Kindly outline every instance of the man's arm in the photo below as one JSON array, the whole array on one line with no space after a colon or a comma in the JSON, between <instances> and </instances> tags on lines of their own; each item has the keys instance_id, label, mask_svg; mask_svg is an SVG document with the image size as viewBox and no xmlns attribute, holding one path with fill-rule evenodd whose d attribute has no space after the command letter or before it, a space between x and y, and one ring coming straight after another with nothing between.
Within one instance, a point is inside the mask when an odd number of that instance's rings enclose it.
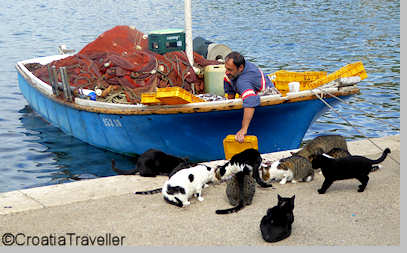
<instances>
[{"instance_id":1,"label":"man's arm","mask_svg":"<svg viewBox=\"0 0 407 253\"><path fill-rule=\"evenodd\" d=\"M242 127L236 134L235 138L238 142L242 143L244 141L244 137L247 133L249 126L254 114L255 108L253 107L245 107L244 109L244 113L242 123Z\"/></svg>"}]
</instances>

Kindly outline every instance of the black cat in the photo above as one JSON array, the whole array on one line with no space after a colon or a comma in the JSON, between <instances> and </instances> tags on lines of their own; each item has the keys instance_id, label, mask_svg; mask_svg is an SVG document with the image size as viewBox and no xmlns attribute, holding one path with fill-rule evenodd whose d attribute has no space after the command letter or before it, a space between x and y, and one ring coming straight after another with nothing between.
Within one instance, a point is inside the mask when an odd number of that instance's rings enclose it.
<instances>
[{"instance_id":1,"label":"black cat","mask_svg":"<svg viewBox=\"0 0 407 253\"><path fill-rule=\"evenodd\" d=\"M227 209L220 210L216 210L216 214L227 214L237 212L242 209L245 205L245 197L247 194L244 190L249 188L244 186L244 179L246 175L252 176L261 187L272 187L272 185L264 182L260 177L259 170L262 160L261 156L258 150L250 148L234 155L230 160L223 165L217 167L215 174L218 180L224 180L229 179L235 174L239 189L239 203L237 206Z\"/></svg>"},{"instance_id":2,"label":"black cat","mask_svg":"<svg viewBox=\"0 0 407 253\"><path fill-rule=\"evenodd\" d=\"M129 170L122 170L115 167L115 162L116 161L112 160L112 170L121 175L133 175L139 172L140 176L149 177L154 177L158 175L168 175L179 165L183 163L188 163L188 158L181 158L167 154L159 150L149 149L138 157L136 164L136 168Z\"/></svg>"},{"instance_id":3,"label":"black cat","mask_svg":"<svg viewBox=\"0 0 407 253\"><path fill-rule=\"evenodd\" d=\"M293 212L294 208L294 203L295 195L290 198L280 197L282 196L278 195L278 204L275 206L267 210L267 214L263 217L260 223L260 228L263 239L268 242L277 242L282 240L290 236L292 228L292 224L294 221L294 216Z\"/></svg>"},{"instance_id":4,"label":"black cat","mask_svg":"<svg viewBox=\"0 0 407 253\"><path fill-rule=\"evenodd\" d=\"M321 188L317 190L320 194L324 194L334 181L354 178L360 181L362 185L359 185L358 192L363 192L366 187L369 180L368 174L373 171L373 165L384 161L387 156L387 154L391 152L389 148L386 148L380 158L376 160L372 160L362 156L349 156L342 158L335 159L331 157L324 155L316 155L312 161L312 165L314 169L321 168L322 173L325 178Z\"/></svg>"}]
</instances>

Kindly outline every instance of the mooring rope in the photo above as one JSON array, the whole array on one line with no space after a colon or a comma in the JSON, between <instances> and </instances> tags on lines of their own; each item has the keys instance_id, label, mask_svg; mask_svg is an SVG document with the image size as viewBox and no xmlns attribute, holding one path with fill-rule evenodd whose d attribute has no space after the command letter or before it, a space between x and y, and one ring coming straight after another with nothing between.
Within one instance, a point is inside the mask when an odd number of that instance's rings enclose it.
<instances>
[{"instance_id":1,"label":"mooring rope","mask_svg":"<svg viewBox=\"0 0 407 253\"><path fill-rule=\"evenodd\" d=\"M325 90L323 90L320 88L315 88L317 89L321 90L320 91L325 93L329 95L343 103L344 103L350 106L356 110L357 110L362 113L377 120L379 120L383 123L397 130L400 130L400 128L393 125L387 122L380 118L375 117L374 115L367 112L353 105L338 97L330 93Z\"/></svg>"},{"instance_id":2,"label":"mooring rope","mask_svg":"<svg viewBox=\"0 0 407 253\"><path fill-rule=\"evenodd\" d=\"M380 150L383 152L384 150L374 142L368 137L367 137L362 133L355 127L346 119L338 112L328 103L322 98L323 94L323 93L327 93L329 95L327 92L319 88L318 88L321 92L321 97L314 89L310 91L322 102L330 109L333 111L342 119L349 125L358 132L361 136L365 136L368 140L369 141ZM395 162L399 165L400 165L400 162L395 159L389 154L388 156Z\"/></svg>"}]
</instances>

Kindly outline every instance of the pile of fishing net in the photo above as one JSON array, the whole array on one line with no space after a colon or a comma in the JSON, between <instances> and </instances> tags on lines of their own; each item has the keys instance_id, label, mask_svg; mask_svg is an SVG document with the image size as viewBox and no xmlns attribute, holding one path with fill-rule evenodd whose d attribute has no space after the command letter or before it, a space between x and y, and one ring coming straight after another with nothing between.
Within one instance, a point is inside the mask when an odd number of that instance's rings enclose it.
<instances>
[{"instance_id":1,"label":"pile of fishing net","mask_svg":"<svg viewBox=\"0 0 407 253\"><path fill-rule=\"evenodd\" d=\"M57 70L61 67L66 67L70 86L78 88L93 90L100 89L102 92L96 100L101 101L127 103L140 103L141 93L154 91L156 87L160 88L177 86L195 94L204 94L204 79L202 75L197 75L188 60L184 51L169 52L162 55L153 52L148 49L148 37L133 27L125 26L117 26L100 35L97 39L87 45L80 51L73 55L33 69L33 74L50 85L48 73L48 65L55 66ZM194 51L194 67L201 69L203 74L203 68L208 65L218 65L218 61L207 60ZM61 76L58 71L58 81L61 82ZM115 99L121 97L121 100Z\"/></svg>"}]
</instances>

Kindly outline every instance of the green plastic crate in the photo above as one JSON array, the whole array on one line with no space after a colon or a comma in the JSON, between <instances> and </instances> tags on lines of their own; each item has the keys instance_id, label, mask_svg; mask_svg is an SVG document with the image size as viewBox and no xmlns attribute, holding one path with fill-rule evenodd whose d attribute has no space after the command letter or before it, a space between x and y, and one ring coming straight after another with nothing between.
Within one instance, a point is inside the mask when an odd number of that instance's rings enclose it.
<instances>
[{"instance_id":1,"label":"green plastic crate","mask_svg":"<svg viewBox=\"0 0 407 253\"><path fill-rule=\"evenodd\" d=\"M185 51L185 32L181 29L166 29L164 30L158 30L150 32L148 36L148 40L149 50L159 54L163 54L168 52L177 51Z\"/></svg>"}]
</instances>

